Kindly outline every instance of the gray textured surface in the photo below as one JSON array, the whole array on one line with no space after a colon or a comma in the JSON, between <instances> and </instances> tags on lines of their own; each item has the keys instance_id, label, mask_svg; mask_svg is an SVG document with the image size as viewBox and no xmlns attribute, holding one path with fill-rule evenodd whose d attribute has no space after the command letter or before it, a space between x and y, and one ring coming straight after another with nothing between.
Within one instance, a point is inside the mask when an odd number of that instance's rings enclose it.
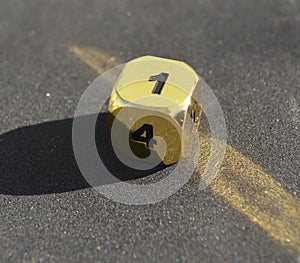
<instances>
[{"instance_id":1,"label":"gray textured surface","mask_svg":"<svg viewBox=\"0 0 300 263\"><path fill-rule=\"evenodd\" d=\"M299 1L277 0L252 1L222 0L180 1L69 1L5 1L0 2L0 167L1 183L0 187L1 217L0 260L6 262L32 261L75 262L116 261L209 262L296 262L298 257L297 253L290 253L263 230L209 189L199 192L193 180L175 195L158 204L139 207L118 204L103 198L90 189L81 176L72 153L71 136L71 119L80 95L97 74L82 62L71 55L66 48L70 44L95 47L124 61L143 55L148 54L184 60L192 65L214 90L224 110L229 136L229 143L255 163L260 165L279 182L291 194L300 197L298 148L299 140L299 82L300 78L299 51Z\"/></svg>"}]
</instances>

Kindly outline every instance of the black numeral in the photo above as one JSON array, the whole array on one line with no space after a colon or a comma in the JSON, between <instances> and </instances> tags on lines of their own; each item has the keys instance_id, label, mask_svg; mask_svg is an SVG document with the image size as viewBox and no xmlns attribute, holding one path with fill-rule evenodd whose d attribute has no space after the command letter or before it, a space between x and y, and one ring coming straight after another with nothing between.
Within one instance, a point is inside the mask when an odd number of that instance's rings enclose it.
<instances>
[{"instance_id":1,"label":"black numeral","mask_svg":"<svg viewBox=\"0 0 300 263\"><path fill-rule=\"evenodd\" d=\"M149 79L149 81L156 81L156 83L154 89L152 91L153 94L161 94L162 91L166 81L167 81L169 74L167 73L160 73L159 75L151 76Z\"/></svg>"},{"instance_id":2,"label":"black numeral","mask_svg":"<svg viewBox=\"0 0 300 263\"><path fill-rule=\"evenodd\" d=\"M153 137L153 126L148 124L145 124L142 126L137 130L133 133L132 134L132 140L140 142L146 143L146 146L149 147L149 143L150 141Z\"/></svg>"}]
</instances>

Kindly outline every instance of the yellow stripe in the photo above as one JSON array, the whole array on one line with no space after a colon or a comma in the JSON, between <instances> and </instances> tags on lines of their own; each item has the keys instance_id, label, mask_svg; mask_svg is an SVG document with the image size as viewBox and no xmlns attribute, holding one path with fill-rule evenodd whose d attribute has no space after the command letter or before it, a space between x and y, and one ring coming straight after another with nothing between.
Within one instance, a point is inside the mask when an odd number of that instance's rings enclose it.
<instances>
[{"instance_id":1,"label":"yellow stripe","mask_svg":"<svg viewBox=\"0 0 300 263\"><path fill-rule=\"evenodd\" d=\"M260 166L255 164L248 159L231 146L227 144L226 153L221 167L217 176L209 187L221 196L238 211L246 215L250 220L258 225L272 236L284 246L291 249L294 253L298 253L300 248L300 203L298 199L282 188L278 182L271 176L262 170ZM201 139L201 158L199 159L198 172L202 174L209 157L210 151L210 141L207 136Z\"/></svg>"},{"instance_id":2,"label":"yellow stripe","mask_svg":"<svg viewBox=\"0 0 300 263\"><path fill-rule=\"evenodd\" d=\"M248 159L228 144L227 147L225 157L218 175L209 187L225 199L231 205L237 210L247 216L250 220L258 225L284 246L290 249L295 253L299 253L300 243L300 203L298 199L282 188L278 182L268 174L263 171L261 167L255 164ZM76 46L70 46L69 50L82 60L99 74L112 67L123 62L96 49L90 48L80 48ZM210 150L209 137L204 137L201 141L201 157L199 161L198 170L199 173L203 172L209 156Z\"/></svg>"},{"instance_id":3,"label":"yellow stripe","mask_svg":"<svg viewBox=\"0 0 300 263\"><path fill-rule=\"evenodd\" d=\"M104 52L99 51L98 49L87 47L82 48L73 45L68 47L69 51L76 55L79 58L90 67L98 73L100 74L113 67L117 65L119 65L123 63L116 58L117 57L111 56L109 55Z\"/></svg>"}]
</instances>

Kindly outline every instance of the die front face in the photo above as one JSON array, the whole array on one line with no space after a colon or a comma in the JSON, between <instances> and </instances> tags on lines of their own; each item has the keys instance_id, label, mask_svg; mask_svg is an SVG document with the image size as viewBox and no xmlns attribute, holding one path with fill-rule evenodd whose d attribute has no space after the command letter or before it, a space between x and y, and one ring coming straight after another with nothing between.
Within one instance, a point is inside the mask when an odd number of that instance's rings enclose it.
<instances>
[{"instance_id":1,"label":"die front face","mask_svg":"<svg viewBox=\"0 0 300 263\"><path fill-rule=\"evenodd\" d=\"M129 131L129 144L133 153L140 158L145 158L150 154L150 150L153 145L150 145L151 138L158 136L163 138L166 144L166 153L162 161L165 166L176 162L186 153L190 143L189 137L191 124L198 126L201 112L200 99L193 98L195 94L200 98L201 86L201 82L199 77L191 67L182 62L161 58L146 56L128 62L124 67L113 89L108 108L109 116L109 125L110 127L121 109L126 111L129 120L134 120L134 125L127 127ZM123 125L126 126L126 120L124 121ZM141 116L142 112L142 118L135 115Z\"/></svg>"}]
</instances>

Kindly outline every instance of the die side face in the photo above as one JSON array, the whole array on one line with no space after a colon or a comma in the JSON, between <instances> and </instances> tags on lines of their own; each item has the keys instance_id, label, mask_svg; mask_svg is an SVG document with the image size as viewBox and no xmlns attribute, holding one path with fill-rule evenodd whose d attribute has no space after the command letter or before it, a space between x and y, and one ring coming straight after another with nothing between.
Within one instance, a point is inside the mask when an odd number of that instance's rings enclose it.
<instances>
[{"instance_id":1,"label":"die side face","mask_svg":"<svg viewBox=\"0 0 300 263\"><path fill-rule=\"evenodd\" d=\"M129 144L133 153L140 158L145 158L150 154L150 150L153 145L149 145L149 141L156 136L162 137L166 141L167 151L163 160L163 164L168 165L177 162L188 150L190 142L190 130L191 120L197 125L201 112L199 103L192 97L195 93L195 89L200 89L199 85L200 79L193 69L185 63L167 59L146 56L131 61L126 64L112 92L109 104L109 125L110 127L121 109L126 111L128 118L134 119L137 111L140 113L143 112L143 117L136 120L132 127L127 127L130 130L129 135ZM126 126L126 120L123 124ZM156 142L153 139L151 143Z\"/></svg>"},{"instance_id":2,"label":"die side face","mask_svg":"<svg viewBox=\"0 0 300 263\"><path fill-rule=\"evenodd\" d=\"M148 157L150 153L150 149L155 149L156 143L157 145L156 137L162 137L166 144L166 153L164 159L162 160L165 165L168 165L176 162L180 159L181 151L181 132L180 127L175 120L158 112L147 109L139 109L139 111L144 111L145 116L137 120L132 127L126 127L130 130L129 139L129 144L131 149L134 154L140 158L144 158ZM126 109L128 113L133 117L137 109L133 107Z\"/></svg>"}]
</instances>

